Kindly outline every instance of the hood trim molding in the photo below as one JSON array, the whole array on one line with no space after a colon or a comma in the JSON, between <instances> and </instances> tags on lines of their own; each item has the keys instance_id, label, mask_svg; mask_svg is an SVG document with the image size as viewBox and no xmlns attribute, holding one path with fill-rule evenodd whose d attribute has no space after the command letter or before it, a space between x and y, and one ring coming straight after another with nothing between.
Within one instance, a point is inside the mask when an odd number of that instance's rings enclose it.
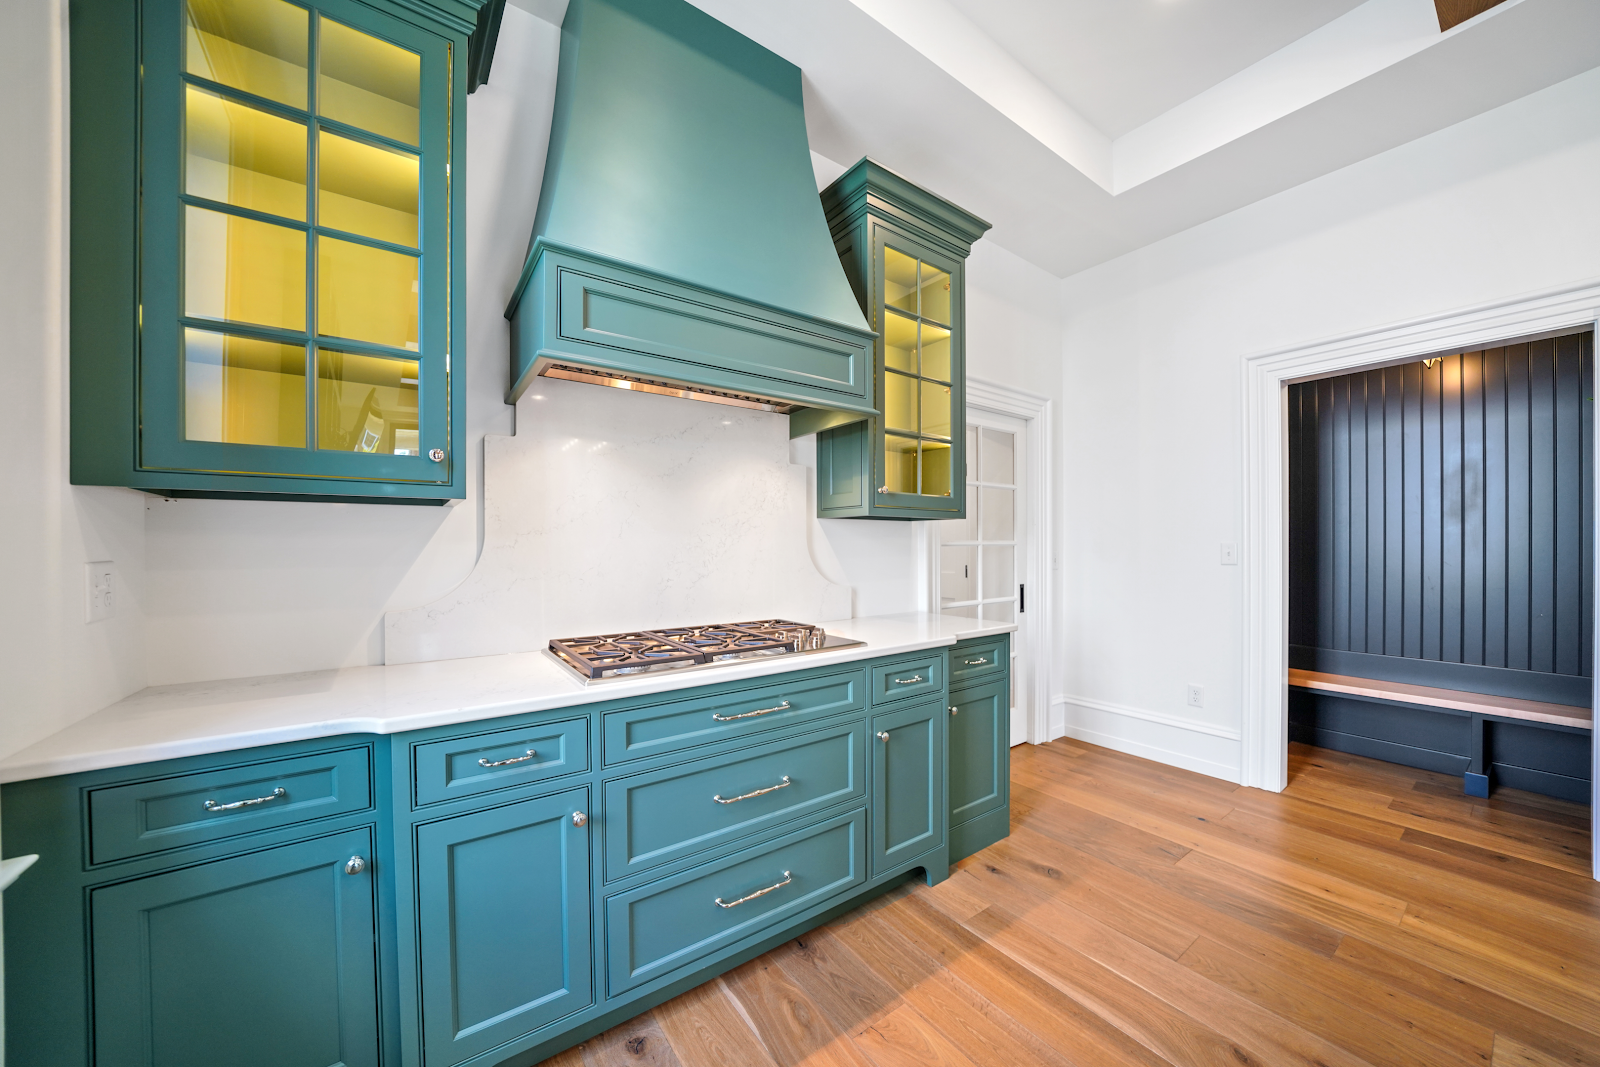
<instances>
[{"instance_id":1,"label":"hood trim molding","mask_svg":"<svg viewBox=\"0 0 1600 1067\"><path fill-rule=\"evenodd\" d=\"M785 310L685 282L586 250L567 246L539 237L505 315L511 322L511 371L507 403L515 403L539 374L556 363L589 368L608 376L738 397L773 406L776 411L808 406L869 415L879 414L873 403L873 355L876 332Z\"/></svg>"}]
</instances>

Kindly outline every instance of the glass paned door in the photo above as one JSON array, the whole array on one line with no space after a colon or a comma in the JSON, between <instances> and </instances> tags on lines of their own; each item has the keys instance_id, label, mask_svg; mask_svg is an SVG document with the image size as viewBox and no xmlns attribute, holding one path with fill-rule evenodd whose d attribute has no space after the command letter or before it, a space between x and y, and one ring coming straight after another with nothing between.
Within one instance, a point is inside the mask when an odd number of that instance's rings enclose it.
<instances>
[{"instance_id":1,"label":"glass paned door","mask_svg":"<svg viewBox=\"0 0 1600 1067\"><path fill-rule=\"evenodd\" d=\"M998 622L1016 622L1020 625L1011 642L1011 735L1013 745L1026 739L1026 687L1019 655L1024 646L1025 602L1024 502L1021 496L1025 424L1021 420L997 414L970 411L966 434L966 519L936 521L938 561L936 595L939 612Z\"/></svg>"},{"instance_id":2,"label":"glass paned door","mask_svg":"<svg viewBox=\"0 0 1600 1067\"><path fill-rule=\"evenodd\" d=\"M151 5L146 45L152 68L179 71L167 90L148 93L146 146L147 262L144 286L142 463L157 468L417 482L449 482L448 346L449 42L348 0L159 0ZM178 234L170 251L148 234Z\"/></svg>"},{"instance_id":3,"label":"glass paned door","mask_svg":"<svg viewBox=\"0 0 1600 1067\"><path fill-rule=\"evenodd\" d=\"M883 401L885 434L883 492L947 498L953 493L951 463L953 393L951 272L886 243L883 247L883 306L884 366Z\"/></svg>"}]
</instances>

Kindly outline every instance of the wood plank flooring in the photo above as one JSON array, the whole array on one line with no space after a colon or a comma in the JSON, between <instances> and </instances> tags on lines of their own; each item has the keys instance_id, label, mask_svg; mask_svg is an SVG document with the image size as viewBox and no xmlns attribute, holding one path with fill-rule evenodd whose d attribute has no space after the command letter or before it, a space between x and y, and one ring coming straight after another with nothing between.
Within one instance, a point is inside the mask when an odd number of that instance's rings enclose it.
<instances>
[{"instance_id":1,"label":"wood plank flooring","mask_svg":"<svg viewBox=\"0 0 1600 1067\"><path fill-rule=\"evenodd\" d=\"M551 1060L553 1067L1122 1067L1169 1064L1178 1067L1600 1066L1600 885L1589 878L1588 808L1506 789L1486 801L1464 797L1458 779L1304 746L1291 746L1290 786L1282 795L1248 789L1077 742L1013 748L1013 836L967 860L939 887L909 885Z\"/></svg>"}]
</instances>

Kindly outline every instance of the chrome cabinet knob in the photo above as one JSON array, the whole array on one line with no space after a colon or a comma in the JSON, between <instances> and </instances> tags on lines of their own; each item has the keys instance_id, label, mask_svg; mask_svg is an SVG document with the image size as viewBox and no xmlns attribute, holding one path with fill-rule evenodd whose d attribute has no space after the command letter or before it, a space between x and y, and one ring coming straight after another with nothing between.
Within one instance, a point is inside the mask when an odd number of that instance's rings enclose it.
<instances>
[{"instance_id":1,"label":"chrome cabinet knob","mask_svg":"<svg viewBox=\"0 0 1600 1067\"><path fill-rule=\"evenodd\" d=\"M572 822L575 827L583 827L588 821L587 815L581 811L577 811L572 816Z\"/></svg>"},{"instance_id":2,"label":"chrome cabinet knob","mask_svg":"<svg viewBox=\"0 0 1600 1067\"><path fill-rule=\"evenodd\" d=\"M949 711L952 716L958 715L958 707L954 706L950 706Z\"/></svg>"},{"instance_id":3,"label":"chrome cabinet knob","mask_svg":"<svg viewBox=\"0 0 1600 1067\"><path fill-rule=\"evenodd\" d=\"M445 457L445 451L441 448L433 448L428 453L428 457L435 462L442 462Z\"/></svg>"},{"instance_id":4,"label":"chrome cabinet knob","mask_svg":"<svg viewBox=\"0 0 1600 1067\"><path fill-rule=\"evenodd\" d=\"M887 743L890 739L889 733L885 732L878 732L877 737L883 742Z\"/></svg>"},{"instance_id":5,"label":"chrome cabinet knob","mask_svg":"<svg viewBox=\"0 0 1600 1067\"><path fill-rule=\"evenodd\" d=\"M344 864L344 870L347 875L355 875L360 873L366 869L368 863L361 856L357 855L352 857Z\"/></svg>"}]
</instances>

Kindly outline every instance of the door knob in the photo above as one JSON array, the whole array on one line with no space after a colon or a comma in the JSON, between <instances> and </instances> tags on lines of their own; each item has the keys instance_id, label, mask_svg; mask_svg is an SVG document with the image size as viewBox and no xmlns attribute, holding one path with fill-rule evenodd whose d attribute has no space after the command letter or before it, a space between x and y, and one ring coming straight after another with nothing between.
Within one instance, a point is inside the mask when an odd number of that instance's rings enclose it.
<instances>
[{"instance_id":1,"label":"door knob","mask_svg":"<svg viewBox=\"0 0 1600 1067\"><path fill-rule=\"evenodd\" d=\"M583 827L588 820L586 814L581 811L577 811L572 816L572 822L575 827Z\"/></svg>"},{"instance_id":2,"label":"door knob","mask_svg":"<svg viewBox=\"0 0 1600 1067\"><path fill-rule=\"evenodd\" d=\"M347 875L355 875L360 873L366 869L367 863L361 856L357 855L352 857L344 864L344 870Z\"/></svg>"}]
</instances>

